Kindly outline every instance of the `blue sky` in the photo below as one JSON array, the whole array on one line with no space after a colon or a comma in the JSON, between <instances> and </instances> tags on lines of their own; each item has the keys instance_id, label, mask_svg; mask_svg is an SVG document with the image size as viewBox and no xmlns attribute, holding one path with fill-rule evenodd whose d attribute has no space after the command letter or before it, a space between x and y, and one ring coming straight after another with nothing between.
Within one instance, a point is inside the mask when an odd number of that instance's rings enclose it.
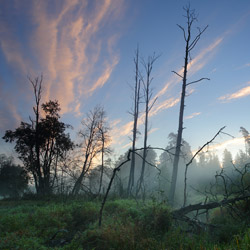
<instances>
[{"instance_id":1,"label":"blue sky","mask_svg":"<svg viewBox=\"0 0 250 250\"><path fill-rule=\"evenodd\" d=\"M165 147L168 142L168 133L177 131L181 82L171 71L179 71L183 65L185 46L182 33L176 24L185 25L184 13L182 8L189 2L181 0L84 0L39 0L1 0L0 7L0 135L3 136L6 129L15 129L23 121L28 121L34 102L32 88L26 76L33 78L43 74L43 101L57 99L61 105L63 121L73 125L72 137L75 137L85 113L98 104L104 105L111 126L112 145L117 155L128 149L130 141L132 117L127 113L132 106L132 92L129 85L133 85L134 73L133 56L138 43L141 55L145 57L154 53L161 55L154 65L153 72L153 92L158 98L150 117L151 132L149 136L150 146ZM227 125L225 131L236 137L234 140L226 135L220 136L210 148L220 154L226 146L234 155L240 148L244 149L244 142L239 131L241 125L250 131L249 103L250 97L250 1L246 0L234 1L230 0L210 1L190 0L191 8L195 8L199 16L193 28L209 26L192 53L192 62L189 67L189 80L192 81L206 76L212 80L190 86L189 91L190 95L186 100L184 137L194 150L208 141L222 126ZM0 140L0 152L9 154L13 152L10 146ZM138 146L142 146L142 137L138 142ZM143 133L143 122L139 128Z\"/></svg>"}]
</instances>

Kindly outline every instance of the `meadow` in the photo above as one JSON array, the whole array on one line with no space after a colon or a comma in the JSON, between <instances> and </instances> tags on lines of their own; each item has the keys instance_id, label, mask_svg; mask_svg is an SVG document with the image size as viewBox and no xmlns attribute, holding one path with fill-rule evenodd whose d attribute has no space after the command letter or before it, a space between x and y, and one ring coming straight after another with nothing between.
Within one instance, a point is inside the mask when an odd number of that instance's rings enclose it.
<instances>
[{"instance_id":1,"label":"meadow","mask_svg":"<svg viewBox=\"0 0 250 250\"><path fill-rule=\"evenodd\" d=\"M193 232L182 223L178 223L171 217L171 210L164 202L160 203L154 200L140 201L124 199L115 199L107 201L104 208L102 226L99 227L98 222L99 212L101 204L101 200L87 201L83 198L75 199L64 197L52 197L40 199L6 200L0 200L0 249L6 250L11 249L77 249L96 250L111 249L130 250L149 249L153 250L198 249L250 249L250 228L240 222L235 222L224 213L219 210L214 210L211 222L217 227L213 230L204 230L200 232Z\"/></svg>"}]
</instances>

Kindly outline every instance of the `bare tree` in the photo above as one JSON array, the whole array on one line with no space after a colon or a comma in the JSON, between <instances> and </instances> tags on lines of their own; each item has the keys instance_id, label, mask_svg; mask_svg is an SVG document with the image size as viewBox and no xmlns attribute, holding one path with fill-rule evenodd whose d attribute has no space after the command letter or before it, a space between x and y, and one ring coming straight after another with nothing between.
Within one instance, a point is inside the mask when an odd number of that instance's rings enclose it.
<instances>
[{"instance_id":1,"label":"bare tree","mask_svg":"<svg viewBox=\"0 0 250 250\"><path fill-rule=\"evenodd\" d=\"M182 26L178 25L179 28L183 31L184 39L186 43L185 49L185 53L183 71L182 75L174 71L173 72L182 79L182 89L180 106L179 119L177 139L175 154L174 158L173 167L172 177L170 190L169 199L172 204L174 203L174 199L177 179L178 167L181 149L181 145L183 129L183 122L185 103L186 91L186 87L192 84L199 82L203 80L210 80L207 78L201 78L197 80L188 83L187 80L188 66L191 59L191 55L190 54L200 39L201 35L204 33L208 26L202 29L198 28L198 33L193 39L192 34L192 27L195 21L197 21L197 16L195 10L191 10L189 5L184 10L186 14L185 19L186 17L187 23L187 27L185 30Z\"/></svg>"},{"instance_id":2,"label":"bare tree","mask_svg":"<svg viewBox=\"0 0 250 250\"><path fill-rule=\"evenodd\" d=\"M140 93L140 86L141 82L139 78L139 49L137 46L137 49L135 53L134 63L135 65L135 79L134 94L133 98L134 104L133 110L132 110L131 114L133 117L133 127L132 134L133 132L132 143L132 151L131 162L129 178L127 191L127 195L130 196L134 186L134 182L135 164L135 153L134 153L137 137L137 133L138 133L137 129L137 125L139 113Z\"/></svg>"},{"instance_id":3,"label":"bare tree","mask_svg":"<svg viewBox=\"0 0 250 250\"><path fill-rule=\"evenodd\" d=\"M101 119L102 119L103 114L103 110L100 106L96 106L93 110L88 113L86 118L82 121L83 128L79 133L80 137L84 138L83 139L82 145L83 157L83 163L80 175L79 176L76 181L72 190L72 195L76 195L79 193L84 177L89 170L91 166L93 160L101 150L100 130L99 128Z\"/></svg>"},{"instance_id":4,"label":"bare tree","mask_svg":"<svg viewBox=\"0 0 250 250\"><path fill-rule=\"evenodd\" d=\"M35 120L34 122L30 116L29 118L32 124L32 127L34 127L35 133L35 150L36 158L35 156L36 161L35 166L36 170L33 174L35 182L36 190L40 190L37 192L39 193L43 185L43 180L40 165L40 146L38 142L38 135L39 137L38 129L40 118L40 112L39 108L40 108L41 95L42 91L42 87L43 75L42 74L39 80L39 77L37 77L33 80L30 78L28 78L33 87L34 94L35 98L35 105L33 108L34 114L35 112ZM41 183L40 185L37 183Z\"/></svg>"},{"instance_id":5,"label":"bare tree","mask_svg":"<svg viewBox=\"0 0 250 250\"><path fill-rule=\"evenodd\" d=\"M157 99L157 97L152 100L152 86L151 86L153 78L152 77L152 71L154 62L156 61L158 57L154 54L153 56L149 56L147 61L146 63L143 59L142 63L144 67L146 75L146 79L145 80L142 76L141 78L142 84L143 82L143 87L145 103L145 111L144 116L145 114L144 129L144 144L142 165L141 172L138 182L136 193L138 195L142 187L144 180L144 176L145 168L147 153L147 141L149 128L148 127L149 112L150 112Z\"/></svg>"}]
</instances>

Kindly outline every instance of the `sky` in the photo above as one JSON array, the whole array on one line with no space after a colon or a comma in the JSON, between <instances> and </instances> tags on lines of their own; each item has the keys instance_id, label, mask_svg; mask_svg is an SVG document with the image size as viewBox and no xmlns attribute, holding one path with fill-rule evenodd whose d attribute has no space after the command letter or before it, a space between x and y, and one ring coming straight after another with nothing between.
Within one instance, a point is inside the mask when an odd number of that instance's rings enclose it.
<instances>
[{"instance_id":1,"label":"sky","mask_svg":"<svg viewBox=\"0 0 250 250\"><path fill-rule=\"evenodd\" d=\"M221 127L226 126L224 131L235 138L224 134L217 137L209 149L221 156L225 147L235 155L239 149L245 150L244 140L239 132L241 125L250 131L250 117L249 113L250 95L250 0L202 0L179 1L173 0L0 0L0 136L2 137L7 129L13 130L18 127L21 121L29 121L34 103L34 97L32 87L28 80L43 75L42 103L49 100L58 100L62 108L61 113L62 121L72 125L74 129L69 132L73 139L77 139L77 133L81 127L81 121L87 113L97 105L102 105L106 111L109 123L111 127L112 147L116 156L126 151L131 145L132 118L129 112L133 104L131 87L134 83L134 74L135 70L133 60L138 45L141 57L146 59L154 53L160 56L153 65L152 79L153 97L158 97L149 117L150 129L148 144L153 147L166 147L168 143L168 133L177 132L181 87L181 79L171 71L181 72L184 61L185 43L182 32L177 25L186 26L183 7L190 3L191 9L195 9L198 16L198 22L194 23L193 36L197 31L196 27L204 28L207 24L209 26L192 52L188 73L188 81L194 81L205 76L211 80L190 85L186 101L183 138L190 144L194 152L213 137ZM0 153L13 154L13 147L0 139ZM139 124L139 131L143 134L143 120ZM141 134L137 146L141 147L143 142ZM142 114L145 107L141 104Z\"/></svg>"}]
</instances>

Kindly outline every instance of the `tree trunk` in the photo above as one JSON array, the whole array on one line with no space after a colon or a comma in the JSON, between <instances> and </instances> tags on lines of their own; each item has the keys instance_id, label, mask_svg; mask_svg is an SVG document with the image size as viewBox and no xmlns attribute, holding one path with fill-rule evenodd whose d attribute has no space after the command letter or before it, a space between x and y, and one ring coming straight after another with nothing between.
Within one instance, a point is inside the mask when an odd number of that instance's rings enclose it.
<instances>
[{"instance_id":1,"label":"tree trunk","mask_svg":"<svg viewBox=\"0 0 250 250\"><path fill-rule=\"evenodd\" d=\"M172 177L170 191L169 198L170 202L173 206L174 200L176 185L177 182L178 168L179 161L181 149L182 136L183 130L183 121L185 104L186 88L187 71L188 61L188 56L189 40L188 38L186 45L185 58L184 67L183 80L182 89L181 100L179 116L179 121L177 138L176 147L174 158L173 167Z\"/></svg>"},{"instance_id":2,"label":"tree trunk","mask_svg":"<svg viewBox=\"0 0 250 250\"><path fill-rule=\"evenodd\" d=\"M134 186L134 182L135 162L135 147L137 136L137 124L139 112L140 91L140 81L138 76L139 74L139 48L137 48L136 55L134 61L136 70L135 75L135 79L134 98L134 106L133 115L134 119L133 130L132 149L131 165L130 170L128 185L127 192L127 196L130 196Z\"/></svg>"},{"instance_id":3,"label":"tree trunk","mask_svg":"<svg viewBox=\"0 0 250 250\"><path fill-rule=\"evenodd\" d=\"M207 78L202 78L196 81L191 82L187 83L187 78L188 66L191 50L195 47L201 36L208 26L207 26L202 30L198 29L198 34L192 40L191 37L192 25L194 21L197 21L197 15L195 14L195 10L191 10L189 5L184 10L186 11L187 27L186 31L182 26L178 25L179 28L183 31L184 39L186 43L185 52L183 76L174 71L175 74L182 78L182 88L180 108L179 117L178 131L177 136L176 148L174 157L173 168L171 184L169 196L169 200L172 205L174 205L174 199L177 180L178 171L178 167L181 149L182 136L183 130L183 121L185 104L186 88L188 85L199 82L205 79L210 80Z\"/></svg>"},{"instance_id":4,"label":"tree trunk","mask_svg":"<svg viewBox=\"0 0 250 250\"><path fill-rule=\"evenodd\" d=\"M81 187L84 176L86 172L85 171L87 165L88 159L88 153L85 157L85 160L83 166L82 171L80 175L75 183L73 188L72 191L72 195L78 195Z\"/></svg>"},{"instance_id":5,"label":"tree trunk","mask_svg":"<svg viewBox=\"0 0 250 250\"><path fill-rule=\"evenodd\" d=\"M100 194L102 185L103 178L104 164L104 153L105 143L104 136L102 133L102 143L101 158L101 171L100 182L99 187L98 194Z\"/></svg>"}]
</instances>

